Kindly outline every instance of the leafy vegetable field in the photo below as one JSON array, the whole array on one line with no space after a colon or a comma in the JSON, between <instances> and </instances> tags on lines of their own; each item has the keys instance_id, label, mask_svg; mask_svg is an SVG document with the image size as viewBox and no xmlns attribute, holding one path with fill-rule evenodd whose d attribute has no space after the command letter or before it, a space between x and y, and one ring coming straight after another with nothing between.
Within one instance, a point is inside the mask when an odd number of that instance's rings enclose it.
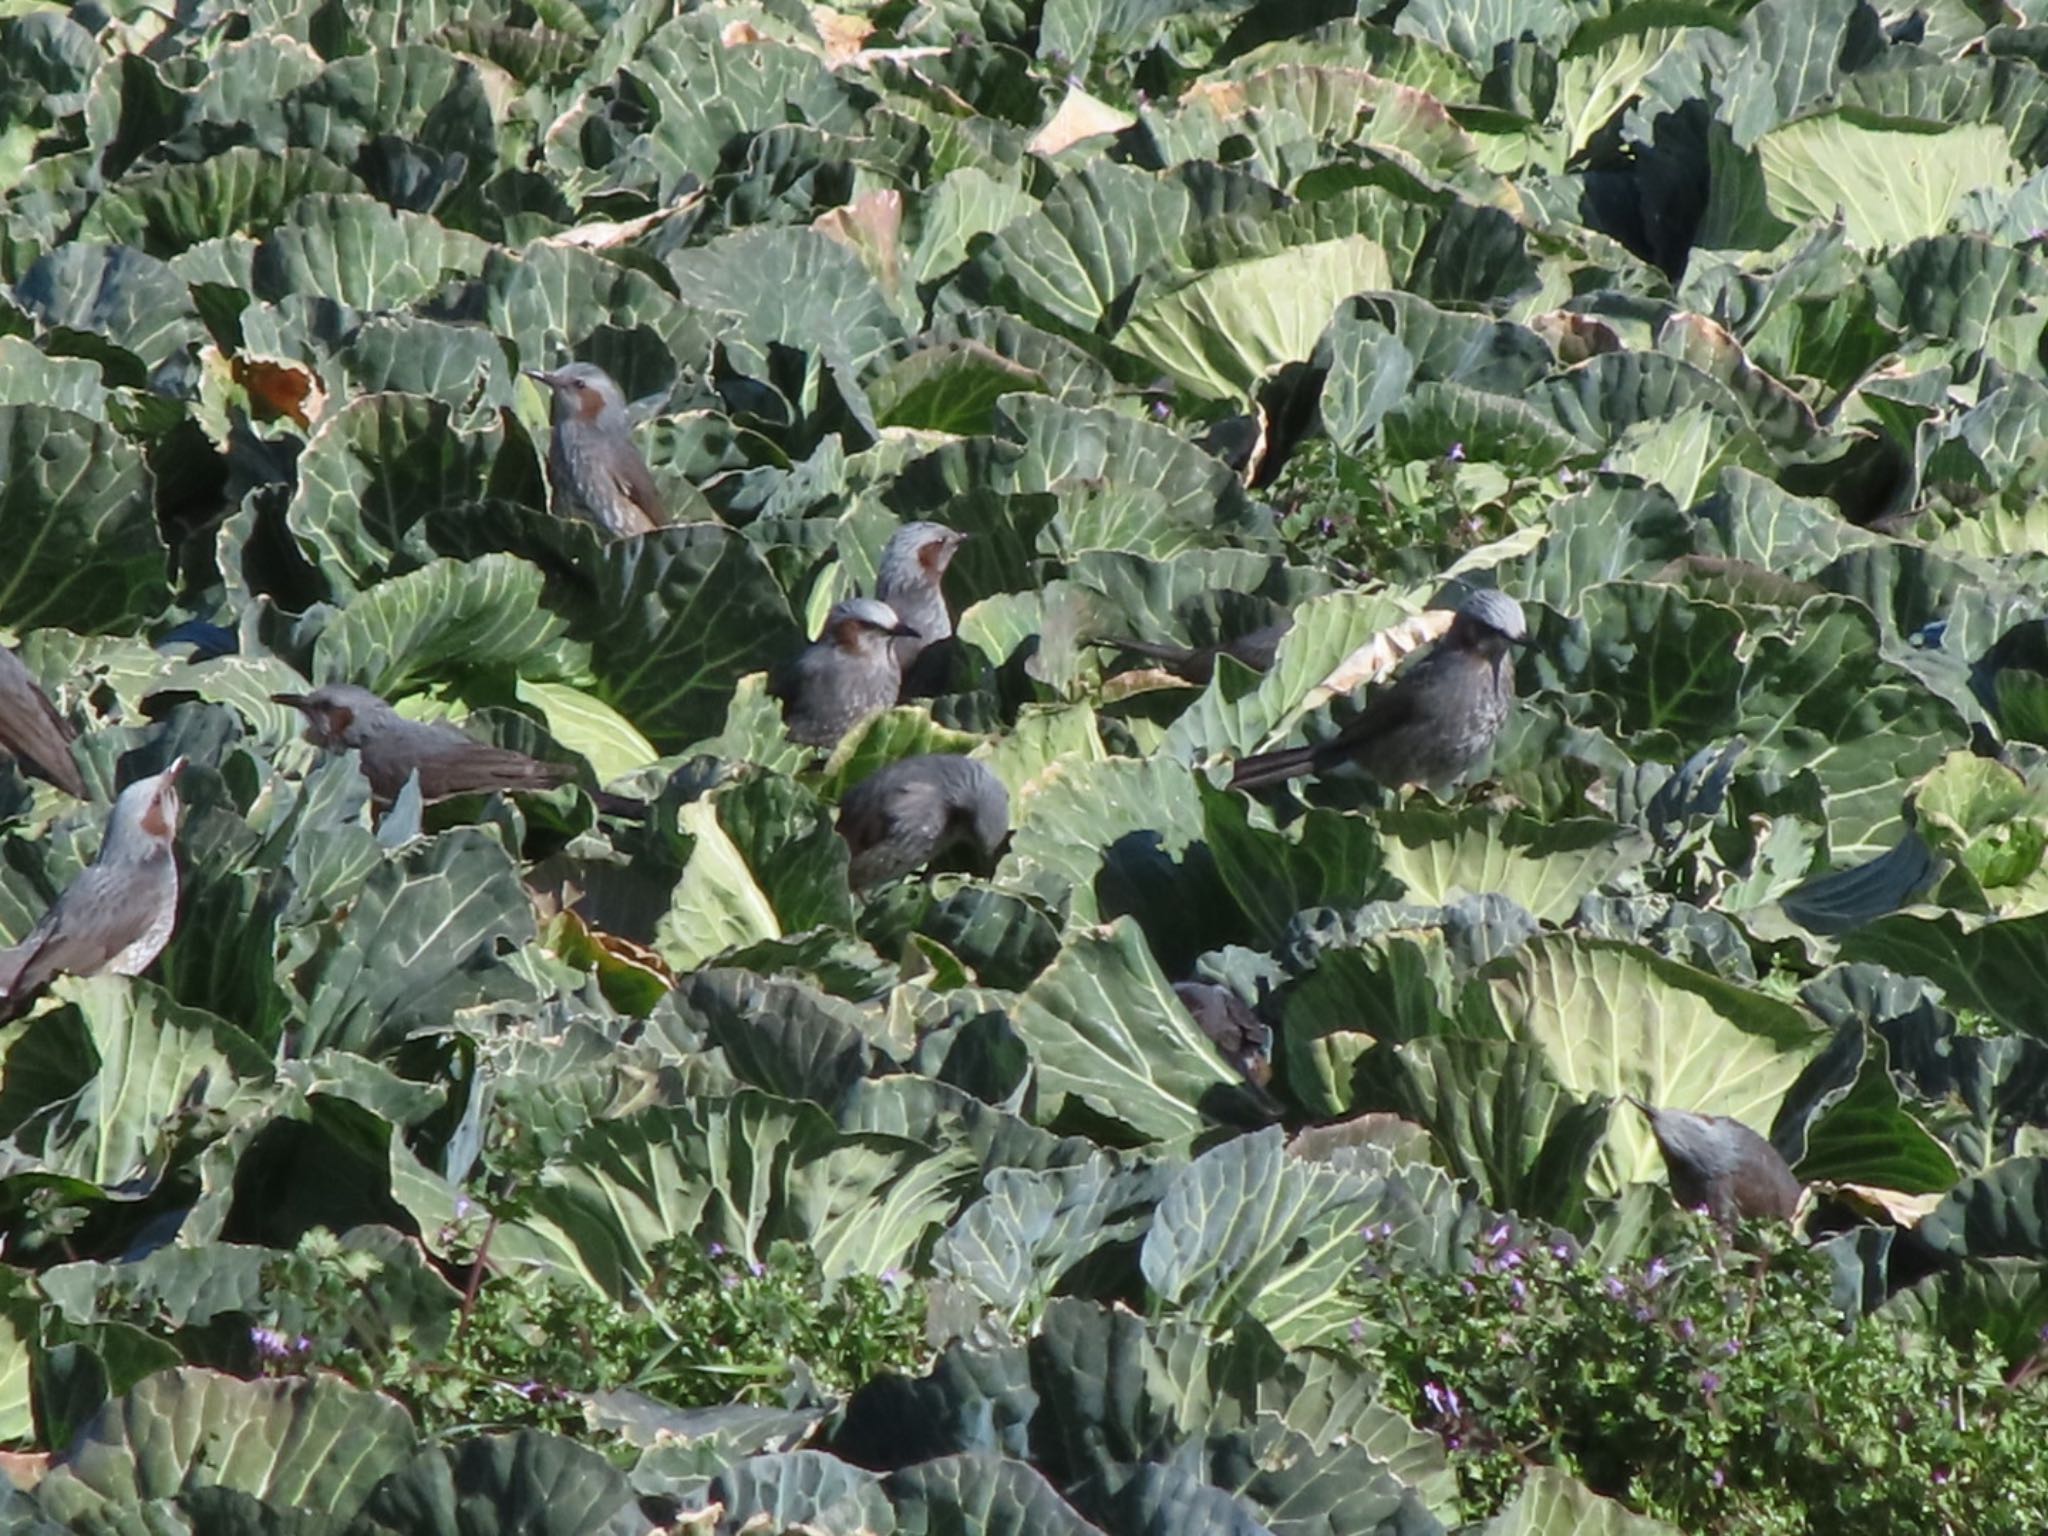
<instances>
[{"instance_id":1,"label":"leafy vegetable field","mask_svg":"<svg viewBox=\"0 0 2048 1536\"><path fill-rule=\"evenodd\" d=\"M374 1536L707 1532L1057 1536L2044 1532L2048 1508L2048 31L1994 0L1412 0L1358 13L1330 0L889 0L866 8L644 0L0 1L0 624L68 727L89 799L0 766L0 938L18 943L96 853L116 789L184 755L176 934L145 975L65 977L0 1031L0 1520L8 1531ZM1488 587L1523 605L1516 702L1483 774L1443 796L1314 776L1253 795L1227 788L1233 760L1330 736L1447 608ZM844 598L870 593L890 534L921 519L968 533L945 581L959 633L952 680L816 751L791 742L768 682ZM560 788L374 807L357 755L318 750L284 696L346 682L579 774ZM837 803L888 761L970 753L1007 789L1014 833L995 864L851 888ZM580 359L618 379L671 527L619 540L550 509L548 392L521 374ZM1635 1098L1765 1132L1809 1190L1793 1227L1686 1213ZM1269 669L1221 656L1190 681L1105 639L1211 647L1292 618ZM1221 1050L1173 988L1194 981L1248 1027Z\"/></svg>"}]
</instances>

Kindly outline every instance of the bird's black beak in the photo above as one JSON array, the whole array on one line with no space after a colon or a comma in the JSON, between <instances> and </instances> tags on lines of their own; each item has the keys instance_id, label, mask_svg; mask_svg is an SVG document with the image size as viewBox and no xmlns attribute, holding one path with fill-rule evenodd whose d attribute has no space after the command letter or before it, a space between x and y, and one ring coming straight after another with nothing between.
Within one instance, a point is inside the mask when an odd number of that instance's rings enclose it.
<instances>
[{"instance_id":1,"label":"bird's black beak","mask_svg":"<svg viewBox=\"0 0 2048 1536\"><path fill-rule=\"evenodd\" d=\"M309 707L309 700L306 695L291 693L277 693L270 696L271 702L299 709L303 711Z\"/></svg>"},{"instance_id":2,"label":"bird's black beak","mask_svg":"<svg viewBox=\"0 0 2048 1536\"><path fill-rule=\"evenodd\" d=\"M534 380L546 388L553 388L556 381L554 374L546 370L530 368L524 368L520 371L527 377Z\"/></svg>"},{"instance_id":3,"label":"bird's black beak","mask_svg":"<svg viewBox=\"0 0 2048 1536\"><path fill-rule=\"evenodd\" d=\"M899 621L897 625L886 632L893 636L916 638L922 638L921 631L910 625Z\"/></svg>"},{"instance_id":4,"label":"bird's black beak","mask_svg":"<svg viewBox=\"0 0 2048 1536\"><path fill-rule=\"evenodd\" d=\"M188 764L188 759L182 754L173 759L161 773L161 780L164 786L175 786Z\"/></svg>"}]
</instances>

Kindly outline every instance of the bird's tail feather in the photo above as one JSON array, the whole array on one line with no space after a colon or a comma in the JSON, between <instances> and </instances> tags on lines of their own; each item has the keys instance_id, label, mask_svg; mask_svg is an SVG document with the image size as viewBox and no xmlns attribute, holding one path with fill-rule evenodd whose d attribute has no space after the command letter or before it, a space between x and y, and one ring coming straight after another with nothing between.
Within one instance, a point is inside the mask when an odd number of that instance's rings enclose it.
<instances>
[{"instance_id":1,"label":"bird's tail feather","mask_svg":"<svg viewBox=\"0 0 2048 1536\"><path fill-rule=\"evenodd\" d=\"M651 808L647 801L614 793L600 789L592 792L592 800L602 813L643 821L648 818Z\"/></svg>"},{"instance_id":2,"label":"bird's tail feather","mask_svg":"<svg viewBox=\"0 0 2048 1536\"><path fill-rule=\"evenodd\" d=\"M1317 749L1311 745L1259 754L1242 759L1235 765L1230 787L1234 789L1254 789L1285 781L1314 770Z\"/></svg>"},{"instance_id":3,"label":"bird's tail feather","mask_svg":"<svg viewBox=\"0 0 2048 1536\"><path fill-rule=\"evenodd\" d=\"M10 995L33 952L29 944L23 943L9 947L0 948L0 999L5 999Z\"/></svg>"},{"instance_id":4,"label":"bird's tail feather","mask_svg":"<svg viewBox=\"0 0 2048 1536\"><path fill-rule=\"evenodd\" d=\"M1094 645L1114 648L1145 657L1170 662L1186 662L1195 654L1190 648L1171 644L1152 642L1121 636L1101 636L1089 643Z\"/></svg>"}]
</instances>

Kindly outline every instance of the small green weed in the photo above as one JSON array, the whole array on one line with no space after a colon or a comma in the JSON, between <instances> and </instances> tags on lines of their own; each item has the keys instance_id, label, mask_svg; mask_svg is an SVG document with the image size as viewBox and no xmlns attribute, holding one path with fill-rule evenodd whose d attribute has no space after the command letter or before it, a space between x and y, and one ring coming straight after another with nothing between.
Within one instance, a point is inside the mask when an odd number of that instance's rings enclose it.
<instances>
[{"instance_id":1,"label":"small green weed","mask_svg":"<svg viewBox=\"0 0 2048 1536\"><path fill-rule=\"evenodd\" d=\"M1445 1439L1462 1486L1466 1516L1482 1520L1512 1498L1529 1464L1557 1464L1601 1491L1699 1536L1926 1536L2035 1536L2048 1527L2048 1393L2041 1388L2046 1352L2005 1376L1987 1350L1958 1351L1940 1338L1872 1316L1853 1325L1830 1303L1830 1263L1783 1233L1758 1232L1762 1253L1737 1251L1704 1218L1689 1218L1688 1240L1669 1253L1625 1270L1600 1270L1564 1243L1522 1242L1505 1223L1474 1246L1469 1273L1413 1272L1393 1263L1369 1266L1355 1281L1359 1351L1386 1374L1391 1401Z\"/></svg>"}]
</instances>

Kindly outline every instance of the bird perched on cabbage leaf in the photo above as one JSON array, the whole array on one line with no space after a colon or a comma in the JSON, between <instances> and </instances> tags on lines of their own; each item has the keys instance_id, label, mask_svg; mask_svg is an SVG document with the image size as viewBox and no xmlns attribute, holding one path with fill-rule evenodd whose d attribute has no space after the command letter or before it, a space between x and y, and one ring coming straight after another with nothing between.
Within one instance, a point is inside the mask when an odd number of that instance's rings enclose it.
<instances>
[{"instance_id":1,"label":"bird perched on cabbage leaf","mask_svg":"<svg viewBox=\"0 0 2048 1536\"><path fill-rule=\"evenodd\" d=\"M1440 789L1458 780L1485 759L1507 717L1514 698L1512 647L1526 640L1528 632L1522 606L1501 592L1483 589L1466 598L1445 635L1329 741L1246 757L1236 765L1231 787L1253 789L1307 774L1323 776L1363 773L1389 789L1414 783Z\"/></svg>"},{"instance_id":2,"label":"bird perched on cabbage leaf","mask_svg":"<svg viewBox=\"0 0 2048 1536\"><path fill-rule=\"evenodd\" d=\"M570 765L538 761L520 752L477 741L450 721L411 721L371 690L350 684L325 684L305 694L279 693L272 701L297 708L306 720L305 740L333 753L357 750L376 805L388 809L413 773L418 772L422 802L430 803L461 794L500 791L544 791L574 778L576 770Z\"/></svg>"},{"instance_id":3,"label":"bird perched on cabbage leaf","mask_svg":"<svg viewBox=\"0 0 2048 1536\"><path fill-rule=\"evenodd\" d=\"M13 652L0 648L0 748L13 756L24 770L38 775L77 799L87 798L87 789L69 749L76 734L38 687L32 675Z\"/></svg>"},{"instance_id":4,"label":"bird perched on cabbage leaf","mask_svg":"<svg viewBox=\"0 0 2048 1536\"><path fill-rule=\"evenodd\" d=\"M1658 1108L1631 1096L1628 1100L1647 1117L1668 1169L1673 1198L1686 1209L1705 1208L1711 1217L1726 1226L1740 1219L1774 1218L1789 1220L1795 1213L1803 1187L1775 1146L1753 1129L1732 1117Z\"/></svg>"},{"instance_id":5,"label":"bird perched on cabbage leaf","mask_svg":"<svg viewBox=\"0 0 2048 1536\"><path fill-rule=\"evenodd\" d=\"M590 363L572 363L556 370L526 369L525 374L550 390L552 401L547 469L557 513L590 521L615 538L650 532L669 523L649 467L633 440L624 396L618 385L600 368Z\"/></svg>"},{"instance_id":6,"label":"bird perched on cabbage leaf","mask_svg":"<svg viewBox=\"0 0 2048 1536\"><path fill-rule=\"evenodd\" d=\"M783 701L786 730L793 742L830 749L855 724L897 703L901 677L891 641L918 633L886 604L873 599L853 598L840 601L831 608L819 636L771 677L768 692Z\"/></svg>"},{"instance_id":7,"label":"bird perched on cabbage leaf","mask_svg":"<svg viewBox=\"0 0 2048 1536\"><path fill-rule=\"evenodd\" d=\"M876 597L918 633L897 638L893 644L902 677L899 697L919 697L942 691L952 657L953 621L942 590L944 575L967 534L933 522L913 522L898 529L885 546L878 567Z\"/></svg>"},{"instance_id":8,"label":"bird perched on cabbage leaf","mask_svg":"<svg viewBox=\"0 0 2048 1536\"><path fill-rule=\"evenodd\" d=\"M159 773L129 784L115 800L97 856L51 904L22 942L0 952L0 1021L16 1016L56 975L136 975L150 967L166 945L176 925L179 883L174 844L181 810L177 784L186 764L180 756Z\"/></svg>"},{"instance_id":9,"label":"bird perched on cabbage leaf","mask_svg":"<svg viewBox=\"0 0 2048 1536\"><path fill-rule=\"evenodd\" d=\"M954 755L933 754L910 757L889 764L852 787L841 801L837 829L851 851L849 882L859 890L908 874L955 850L965 847L984 861L993 861L1010 832L1009 797L1001 781L980 761Z\"/></svg>"}]
</instances>

